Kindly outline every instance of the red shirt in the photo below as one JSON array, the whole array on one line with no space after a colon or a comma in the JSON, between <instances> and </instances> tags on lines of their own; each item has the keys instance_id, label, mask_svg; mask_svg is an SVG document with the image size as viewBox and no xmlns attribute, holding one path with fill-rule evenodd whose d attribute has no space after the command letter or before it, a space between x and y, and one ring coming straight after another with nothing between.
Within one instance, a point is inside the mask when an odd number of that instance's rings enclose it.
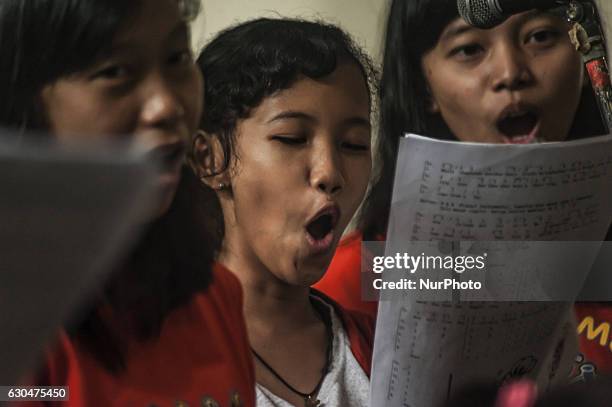
<instances>
[{"instance_id":1,"label":"red shirt","mask_svg":"<svg viewBox=\"0 0 612 407\"><path fill-rule=\"evenodd\" d=\"M221 267L215 265L213 281L205 292L197 294L188 305L172 311L166 318L159 337L143 343L135 340L129 341L125 355L126 369L115 376L109 372L94 359L91 354L64 333L60 335L58 347L47 358L39 385L69 386L70 401L52 404L36 403L19 403L18 406L52 405L65 406L118 406L167 407L185 406L255 406L255 379L252 359L242 312L242 293L240 283L232 274Z\"/></svg>"},{"instance_id":2,"label":"red shirt","mask_svg":"<svg viewBox=\"0 0 612 407\"><path fill-rule=\"evenodd\" d=\"M604 374L608 375L612 374L612 333L611 329L612 321L612 304L608 303L576 303L575 308L578 326L577 331L579 336L580 352L576 360L576 368L573 376L575 380L588 381L598 375Z\"/></svg>"}]
</instances>

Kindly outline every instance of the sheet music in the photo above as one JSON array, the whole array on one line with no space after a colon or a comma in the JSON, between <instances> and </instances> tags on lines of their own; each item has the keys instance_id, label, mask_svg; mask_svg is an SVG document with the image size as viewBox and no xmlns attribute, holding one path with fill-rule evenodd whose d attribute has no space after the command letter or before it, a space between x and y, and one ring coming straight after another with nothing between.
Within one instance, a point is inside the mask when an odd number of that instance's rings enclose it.
<instances>
[{"instance_id":1,"label":"sheet music","mask_svg":"<svg viewBox=\"0 0 612 407\"><path fill-rule=\"evenodd\" d=\"M387 240L386 254L399 252L406 242L436 240L459 241L493 241L602 240L609 226L612 212L612 136L571 142L516 146L445 142L409 134L400 144ZM379 305L371 385L371 406L437 406L463 385L480 380L503 382L517 376L527 375L537 380L542 390L565 378L575 355L575 335L570 315L571 303L531 302L435 302L418 299L407 290L400 299L381 301Z\"/></svg>"}]
</instances>

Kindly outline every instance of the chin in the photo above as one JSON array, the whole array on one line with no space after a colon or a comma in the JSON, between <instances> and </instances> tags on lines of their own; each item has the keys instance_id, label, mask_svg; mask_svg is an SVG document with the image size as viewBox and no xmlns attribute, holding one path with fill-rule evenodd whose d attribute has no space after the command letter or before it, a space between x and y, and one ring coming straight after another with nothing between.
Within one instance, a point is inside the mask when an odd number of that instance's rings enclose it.
<instances>
[{"instance_id":1,"label":"chin","mask_svg":"<svg viewBox=\"0 0 612 407\"><path fill-rule=\"evenodd\" d=\"M298 277L299 283L296 283L302 286L311 286L319 281L324 275L328 267L331 262L331 258L329 259L321 259L321 261L314 261L302 262L300 267L296 270Z\"/></svg>"}]
</instances>

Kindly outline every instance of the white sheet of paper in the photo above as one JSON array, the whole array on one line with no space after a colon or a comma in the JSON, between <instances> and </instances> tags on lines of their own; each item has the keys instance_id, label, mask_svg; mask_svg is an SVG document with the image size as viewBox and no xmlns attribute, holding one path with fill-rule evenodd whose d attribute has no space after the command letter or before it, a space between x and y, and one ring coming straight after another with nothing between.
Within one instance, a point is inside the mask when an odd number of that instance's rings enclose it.
<instances>
[{"instance_id":1,"label":"white sheet of paper","mask_svg":"<svg viewBox=\"0 0 612 407\"><path fill-rule=\"evenodd\" d=\"M609 228L612 211L612 136L569 142L517 146L446 142L409 134L400 143L388 232L386 254L391 254L405 242L437 240L468 241L519 240L523 241L566 240L601 240ZM415 300L408 293L400 300L379 302L371 384L371 406L426 407L439 405L461 386L477 381L502 382L513 377L527 375L537 380L542 390L566 377L574 357L575 337L567 303L466 302L458 303L439 303Z\"/></svg>"},{"instance_id":2,"label":"white sheet of paper","mask_svg":"<svg viewBox=\"0 0 612 407\"><path fill-rule=\"evenodd\" d=\"M125 148L83 152L62 150L51 146L22 146L0 144L0 340L0 385L15 385L32 366L42 347L54 334L77 304L100 283L134 239L146 213L150 213L158 201L153 191L154 172L149 164L136 154L128 152Z\"/></svg>"}]
</instances>

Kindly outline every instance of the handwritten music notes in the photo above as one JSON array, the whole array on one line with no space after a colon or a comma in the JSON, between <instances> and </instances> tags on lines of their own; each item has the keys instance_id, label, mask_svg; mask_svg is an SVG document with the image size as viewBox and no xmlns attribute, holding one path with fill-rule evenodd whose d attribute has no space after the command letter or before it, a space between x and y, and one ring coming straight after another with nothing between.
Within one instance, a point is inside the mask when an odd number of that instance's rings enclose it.
<instances>
[{"instance_id":1,"label":"handwritten music notes","mask_svg":"<svg viewBox=\"0 0 612 407\"><path fill-rule=\"evenodd\" d=\"M438 240L453 241L579 241L602 240L609 227L612 216L612 136L569 142L519 146L445 142L413 135L401 139L387 239L386 255L405 249L405 242ZM427 407L439 405L463 385L479 380L502 382L526 374L537 380L542 390L565 378L575 354L575 337L569 310L572 304L555 302L435 302L418 299L408 291L402 298L380 302L378 315L371 385L371 406Z\"/></svg>"}]
</instances>

